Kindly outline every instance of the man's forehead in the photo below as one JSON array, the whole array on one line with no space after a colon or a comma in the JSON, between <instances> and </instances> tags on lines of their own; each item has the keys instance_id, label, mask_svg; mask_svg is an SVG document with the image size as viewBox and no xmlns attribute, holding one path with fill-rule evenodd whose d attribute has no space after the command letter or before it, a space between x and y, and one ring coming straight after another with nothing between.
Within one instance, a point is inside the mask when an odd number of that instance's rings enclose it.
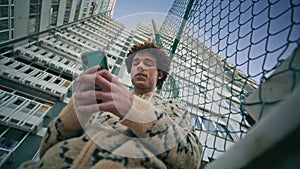
<instances>
[{"instance_id":1,"label":"man's forehead","mask_svg":"<svg viewBox=\"0 0 300 169\"><path fill-rule=\"evenodd\" d=\"M143 59L152 60L156 62L157 60L157 58L152 54L148 52L139 52L135 54L133 58L133 62L135 60Z\"/></svg>"}]
</instances>

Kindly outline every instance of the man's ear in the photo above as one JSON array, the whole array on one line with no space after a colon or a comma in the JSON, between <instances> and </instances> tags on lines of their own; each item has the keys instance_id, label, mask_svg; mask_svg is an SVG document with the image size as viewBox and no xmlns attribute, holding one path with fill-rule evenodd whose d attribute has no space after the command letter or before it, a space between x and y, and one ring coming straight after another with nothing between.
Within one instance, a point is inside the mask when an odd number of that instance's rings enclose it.
<instances>
[{"instance_id":1,"label":"man's ear","mask_svg":"<svg viewBox=\"0 0 300 169\"><path fill-rule=\"evenodd\" d=\"M158 76L157 79L159 80L163 78L163 71L159 70L158 72Z\"/></svg>"}]
</instances>

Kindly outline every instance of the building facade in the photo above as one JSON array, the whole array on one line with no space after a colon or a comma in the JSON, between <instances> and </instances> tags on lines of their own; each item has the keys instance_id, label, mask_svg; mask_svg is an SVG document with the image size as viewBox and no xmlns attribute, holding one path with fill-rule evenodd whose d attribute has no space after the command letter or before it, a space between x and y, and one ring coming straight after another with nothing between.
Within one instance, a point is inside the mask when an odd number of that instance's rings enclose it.
<instances>
[{"instance_id":1,"label":"building facade","mask_svg":"<svg viewBox=\"0 0 300 169\"><path fill-rule=\"evenodd\" d=\"M257 88L257 84L254 80L250 79L241 71L237 69L229 62L199 41L195 38L189 36L183 33L180 37L180 41L177 46L176 50L172 49L176 37L178 38L177 32L170 27L165 26L158 29L159 40L156 40L168 51L172 59L170 76L167 82L161 90L161 94L166 98L173 98L181 100L186 103L188 111L192 114L192 122L204 148L203 163L207 163L217 158L229 149L245 135L254 123L249 114L245 111L242 112L241 102L243 101L242 97L246 97L250 92ZM161 24L157 22L153 22L154 27ZM240 79L238 82L232 79Z\"/></svg>"},{"instance_id":2,"label":"building facade","mask_svg":"<svg viewBox=\"0 0 300 169\"><path fill-rule=\"evenodd\" d=\"M2 0L0 3L0 43L4 41L15 39L22 37L54 27L69 23L91 16L99 14L105 12L108 16L112 17L116 0L51 0L47 1L37 0L24 0L20 1L16 0Z\"/></svg>"},{"instance_id":3,"label":"building facade","mask_svg":"<svg viewBox=\"0 0 300 169\"><path fill-rule=\"evenodd\" d=\"M39 38L29 36L25 41L20 41L13 45L13 49L4 51L0 55L0 87L1 95L0 102L1 106L0 121L3 132L1 133L2 145L1 156L3 157L0 164L5 167L15 167L19 165L21 161L28 160L38 160L37 154L39 143L32 146L32 154L25 159L23 157L12 159L13 156L17 156L25 149L19 148L27 144L26 141L34 136L36 141L41 139L50 120L55 117L70 99L73 92L74 82L74 78L83 71L82 66L81 55L88 52L101 50L106 52L109 70L125 85L132 88L130 75L127 72L125 64L125 58L129 49L135 44L153 40L152 31L151 27L142 23L138 25L136 30L131 30L125 27L122 23L112 20L109 12L102 15L97 15L93 17L86 18L77 23L55 28L38 35ZM21 133L20 136L11 136L17 132Z\"/></svg>"}]
</instances>

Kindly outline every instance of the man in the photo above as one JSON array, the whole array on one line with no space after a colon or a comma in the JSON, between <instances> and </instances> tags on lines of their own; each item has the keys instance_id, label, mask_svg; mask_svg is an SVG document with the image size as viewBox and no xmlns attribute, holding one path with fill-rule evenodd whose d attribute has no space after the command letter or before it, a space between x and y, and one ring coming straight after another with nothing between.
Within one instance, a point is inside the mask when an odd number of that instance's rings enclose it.
<instances>
[{"instance_id":1,"label":"man","mask_svg":"<svg viewBox=\"0 0 300 169\"><path fill-rule=\"evenodd\" d=\"M198 138L192 131L189 114L186 110L186 107L179 102L175 101L165 101L162 97L155 93L156 86L161 87L168 74L170 63L170 59L161 49L150 42L146 42L143 44L136 45L128 52L126 63L128 71L131 75L134 90L131 92L124 86L107 70L102 70L98 67L91 68L82 73L75 81L78 83L76 92L71 101L50 125L43 139L40 150L41 160L37 163L25 163L19 168L138 168L199 168L202 154L202 148ZM101 87L101 91L94 91L94 85ZM96 100L101 100L101 102L96 102Z\"/></svg>"}]
</instances>

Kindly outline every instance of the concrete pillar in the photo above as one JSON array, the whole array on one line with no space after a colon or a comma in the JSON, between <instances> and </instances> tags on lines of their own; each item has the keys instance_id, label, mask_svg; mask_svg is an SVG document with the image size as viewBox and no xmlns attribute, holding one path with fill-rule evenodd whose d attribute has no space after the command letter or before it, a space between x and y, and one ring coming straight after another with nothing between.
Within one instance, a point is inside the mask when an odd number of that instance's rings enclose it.
<instances>
[{"instance_id":1,"label":"concrete pillar","mask_svg":"<svg viewBox=\"0 0 300 169\"><path fill-rule=\"evenodd\" d=\"M77 0L73 0L72 2L71 11L70 9L69 23L74 21L75 13L76 12Z\"/></svg>"},{"instance_id":2,"label":"concrete pillar","mask_svg":"<svg viewBox=\"0 0 300 169\"><path fill-rule=\"evenodd\" d=\"M41 10L41 14L40 18L41 16L40 23L40 31L41 31L45 30L49 28L50 22L51 17L50 14L52 2L52 0L48 0L46 1L42 1Z\"/></svg>"},{"instance_id":3,"label":"concrete pillar","mask_svg":"<svg viewBox=\"0 0 300 169\"><path fill-rule=\"evenodd\" d=\"M20 1L15 1L14 10L14 19L15 17L14 24L14 32L15 38L23 37L24 36L28 35L28 30L29 16L30 0L18 0Z\"/></svg>"},{"instance_id":4,"label":"concrete pillar","mask_svg":"<svg viewBox=\"0 0 300 169\"><path fill-rule=\"evenodd\" d=\"M78 20L82 19L83 15L84 5L85 7L85 1L87 0L81 0L79 12Z\"/></svg>"},{"instance_id":5,"label":"concrete pillar","mask_svg":"<svg viewBox=\"0 0 300 169\"><path fill-rule=\"evenodd\" d=\"M64 19L66 8L66 0L60 0L59 4L58 15L57 22L57 26L62 25L64 21Z\"/></svg>"}]
</instances>

